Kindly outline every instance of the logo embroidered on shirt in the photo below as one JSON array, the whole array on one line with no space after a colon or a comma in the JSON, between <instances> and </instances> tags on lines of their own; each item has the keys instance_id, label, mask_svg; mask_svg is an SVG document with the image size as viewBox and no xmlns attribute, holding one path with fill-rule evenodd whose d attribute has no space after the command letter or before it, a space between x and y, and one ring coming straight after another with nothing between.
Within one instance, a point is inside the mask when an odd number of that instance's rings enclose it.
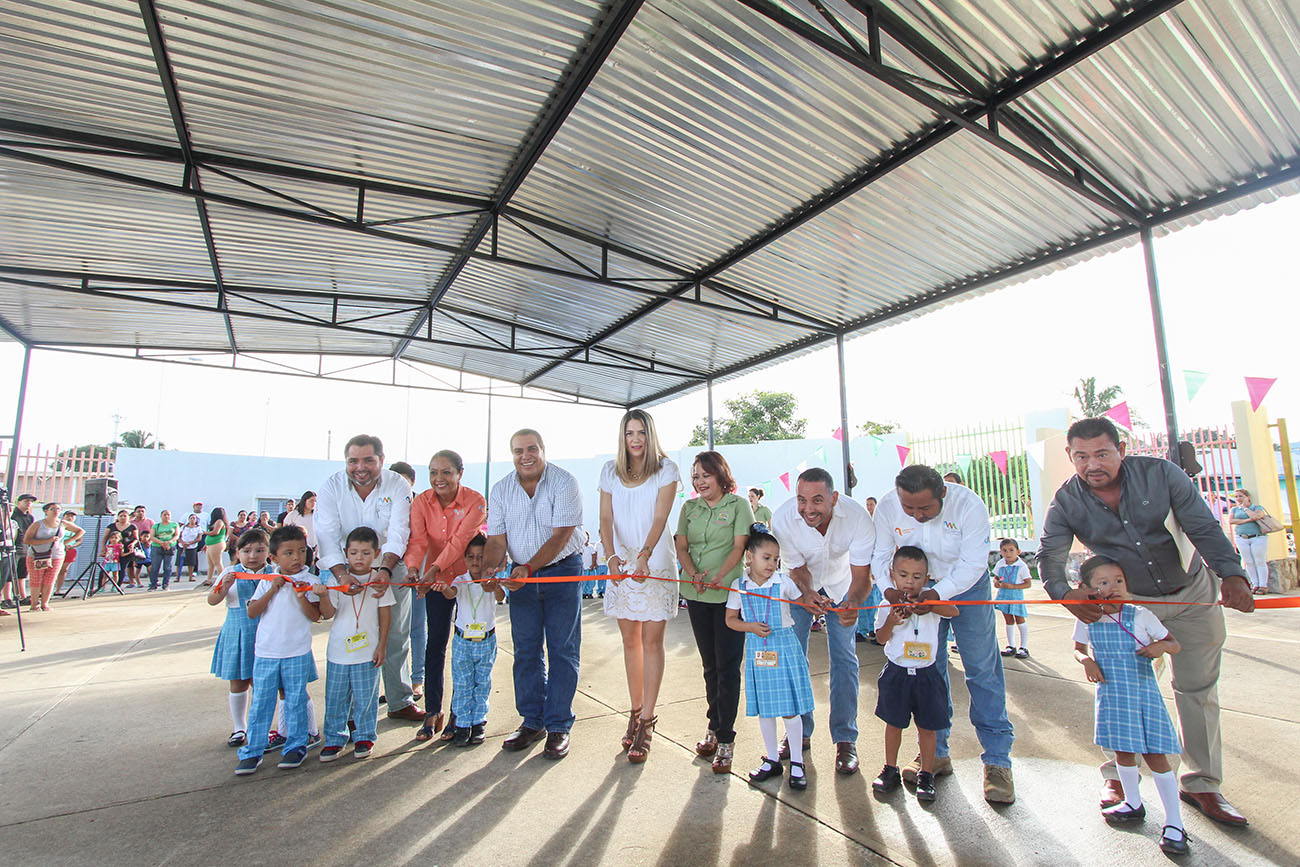
<instances>
[{"instance_id":1,"label":"logo embroidered on shirt","mask_svg":"<svg viewBox=\"0 0 1300 867\"><path fill-rule=\"evenodd\" d=\"M895 527L894 529L896 534L900 536L906 535L912 532L914 528L905 528Z\"/></svg>"},{"instance_id":2,"label":"logo embroidered on shirt","mask_svg":"<svg viewBox=\"0 0 1300 867\"><path fill-rule=\"evenodd\" d=\"M945 529L953 531L960 531L956 524L950 521L943 521L943 525Z\"/></svg>"}]
</instances>

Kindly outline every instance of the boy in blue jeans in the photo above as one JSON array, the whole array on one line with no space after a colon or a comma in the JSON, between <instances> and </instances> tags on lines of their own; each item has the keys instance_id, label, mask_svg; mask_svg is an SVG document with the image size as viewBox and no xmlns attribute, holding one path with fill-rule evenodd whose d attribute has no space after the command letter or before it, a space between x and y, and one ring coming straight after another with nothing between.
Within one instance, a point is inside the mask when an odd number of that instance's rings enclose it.
<instances>
[{"instance_id":1,"label":"boy in blue jeans","mask_svg":"<svg viewBox=\"0 0 1300 867\"><path fill-rule=\"evenodd\" d=\"M252 697L248 720L246 744L240 748L236 775L250 775L260 768L275 710L278 691L283 690L285 741L279 769L291 769L301 766L308 750L307 684L316 680L318 676L311 649L311 624L321 619L319 597L311 591L310 574L305 571L308 550L305 532L300 526L290 525L276 528L270 536L270 558L278 573L261 580L247 605L247 615L258 623L254 652Z\"/></svg>"},{"instance_id":2,"label":"boy in blue jeans","mask_svg":"<svg viewBox=\"0 0 1300 867\"><path fill-rule=\"evenodd\" d=\"M496 581L482 581L486 538L478 533L467 545L464 556L467 572L455 578L443 594L447 599L457 599L452 654L453 689L451 706L452 716L456 723L452 742L456 747L483 743L489 695L491 691L491 674L497 653L495 630L495 602L504 599L504 591Z\"/></svg>"},{"instance_id":3,"label":"boy in blue jeans","mask_svg":"<svg viewBox=\"0 0 1300 867\"><path fill-rule=\"evenodd\" d=\"M394 600L391 589L387 588L377 596L369 589L355 595L328 588L322 583L312 588L320 597L320 609L324 618L333 618L327 650L326 704L324 722L325 745L319 758L322 763L338 759L349 736L347 724L350 714L356 726L354 756L362 760L370 755L376 738L380 669L384 662ZM363 526L353 530L346 539L345 552L349 573L364 584L376 580L372 567L381 547L374 529Z\"/></svg>"}]
</instances>

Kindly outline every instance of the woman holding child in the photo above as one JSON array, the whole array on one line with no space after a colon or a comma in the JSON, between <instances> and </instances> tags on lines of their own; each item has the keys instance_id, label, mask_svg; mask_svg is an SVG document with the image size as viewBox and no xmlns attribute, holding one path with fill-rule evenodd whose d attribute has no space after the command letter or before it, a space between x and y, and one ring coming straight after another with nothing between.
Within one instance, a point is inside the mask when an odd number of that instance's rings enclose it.
<instances>
[{"instance_id":1,"label":"woman holding child","mask_svg":"<svg viewBox=\"0 0 1300 867\"><path fill-rule=\"evenodd\" d=\"M600 476L600 541L608 556L609 583L603 600L605 613L618 619L632 710L622 744L632 764L646 761L657 718L653 712L665 669L664 635L667 621L677 615L678 601L673 548L665 529L680 481L680 471L661 449L651 416L636 408L622 416L616 459L605 464Z\"/></svg>"},{"instance_id":2,"label":"woman holding child","mask_svg":"<svg viewBox=\"0 0 1300 867\"><path fill-rule=\"evenodd\" d=\"M427 623L424 681L426 705L424 722L416 737L423 741L430 740L435 732L444 730L444 740L450 740L455 726L454 716L445 726L442 710L445 660L455 602L443 595L455 579L467 571L464 556L466 546L477 534L485 519L486 501L481 494L461 484L464 467L461 457L452 450L441 450L434 454L429 463L430 488L414 498L410 514L410 537L404 559L408 569L408 581L419 584L416 592L425 598Z\"/></svg>"}]
</instances>

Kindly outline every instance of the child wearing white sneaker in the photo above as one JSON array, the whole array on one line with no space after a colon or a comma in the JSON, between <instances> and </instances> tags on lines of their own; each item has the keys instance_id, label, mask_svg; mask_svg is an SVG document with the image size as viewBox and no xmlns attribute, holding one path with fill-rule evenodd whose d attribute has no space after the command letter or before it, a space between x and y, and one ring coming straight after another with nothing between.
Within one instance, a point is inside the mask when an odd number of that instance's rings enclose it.
<instances>
[{"instance_id":1,"label":"child wearing white sneaker","mask_svg":"<svg viewBox=\"0 0 1300 867\"><path fill-rule=\"evenodd\" d=\"M354 756L359 759L369 756L376 738L380 669L384 662L394 600L393 592L387 587L377 595L369 589L353 596L318 583L312 589L319 595L322 617L333 618L327 649L326 702L324 724L325 744L319 758L322 763L338 759L349 736L347 723L350 715L356 726ZM363 526L351 531L344 544L349 573L365 584L373 580L372 566L380 550L379 538L373 529Z\"/></svg>"},{"instance_id":2,"label":"child wearing white sneaker","mask_svg":"<svg viewBox=\"0 0 1300 867\"><path fill-rule=\"evenodd\" d=\"M1083 563L1080 570L1081 585L1091 590L1094 599L1103 600L1101 619L1091 624L1077 623L1074 634L1076 660L1083 665L1088 681L1097 683L1095 743L1114 752L1125 801L1102 811L1105 821L1111 825L1142 822L1146 813L1139 790L1140 776L1137 757L1140 753L1150 769L1166 815L1159 847L1169 855L1186 855L1190 849L1182 823L1177 779L1167 757L1183 752L1155 678L1152 662L1163 654L1180 652L1181 645L1150 610L1124 602L1128 597L1126 579L1121 566L1110 558L1096 555Z\"/></svg>"},{"instance_id":3,"label":"child wearing white sneaker","mask_svg":"<svg viewBox=\"0 0 1300 867\"><path fill-rule=\"evenodd\" d=\"M300 526L278 527L270 536L270 555L278 573L261 580L247 605L248 617L258 621L253 672L253 693L248 722L248 742L240 748L236 775L252 775L261 765L279 690L284 692L285 743L279 768L288 769L299 767L307 754L309 732L307 684L318 679L311 647L311 624L320 620L319 597L311 591L311 583L302 579L313 577L305 571L307 548L305 532Z\"/></svg>"}]
</instances>

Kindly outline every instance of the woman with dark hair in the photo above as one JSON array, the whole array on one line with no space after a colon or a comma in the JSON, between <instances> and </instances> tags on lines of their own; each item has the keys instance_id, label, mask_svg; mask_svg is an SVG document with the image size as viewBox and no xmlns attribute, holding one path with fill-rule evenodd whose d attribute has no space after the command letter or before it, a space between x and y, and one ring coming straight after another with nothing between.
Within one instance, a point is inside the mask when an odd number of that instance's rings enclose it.
<instances>
[{"instance_id":1,"label":"woman with dark hair","mask_svg":"<svg viewBox=\"0 0 1300 867\"><path fill-rule=\"evenodd\" d=\"M307 566L312 566L316 558L317 541L314 529L313 515L315 510L316 496L314 491L309 490L304 492L293 509L287 512L283 526L299 526L303 528L306 535L308 550Z\"/></svg>"},{"instance_id":2,"label":"woman with dark hair","mask_svg":"<svg viewBox=\"0 0 1300 867\"><path fill-rule=\"evenodd\" d=\"M229 530L225 509L218 507L211 511L204 538L205 551L207 562L207 583L213 581L220 573L222 569L222 555Z\"/></svg>"},{"instance_id":3,"label":"woman with dark hair","mask_svg":"<svg viewBox=\"0 0 1300 867\"><path fill-rule=\"evenodd\" d=\"M233 564L237 558L238 539L243 532L256 524L255 516L251 516L246 510L239 510L236 517L229 525L226 546L226 551L229 557L229 562Z\"/></svg>"},{"instance_id":4,"label":"woman with dark hair","mask_svg":"<svg viewBox=\"0 0 1300 867\"><path fill-rule=\"evenodd\" d=\"M739 701L744 634L726 627L726 605L731 584L741 575L743 555L755 517L746 499L735 494L736 484L726 459L715 450L698 453L691 469L691 483L699 496L687 501L681 509L675 541L682 579L679 592L687 601L688 614L703 663L709 727L704 739L695 746L700 757L712 757L714 773L729 773L734 755L735 722Z\"/></svg>"},{"instance_id":5,"label":"woman with dark hair","mask_svg":"<svg viewBox=\"0 0 1300 867\"><path fill-rule=\"evenodd\" d=\"M408 572L408 581L419 584L415 592L425 598L427 625L424 679L426 710L423 724L415 738L426 742L439 730L443 730L443 740L450 740L455 727L454 716L444 724L442 708L446 654L455 602L442 595L454 579L467 571L464 556L465 548L485 521L486 501L481 494L461 484L464 467L461 457L452 450L441 450L434 454L429 463L430 488L413 499L410 515L410 536L404 559Z\"/></svg>"}]
</instances>

